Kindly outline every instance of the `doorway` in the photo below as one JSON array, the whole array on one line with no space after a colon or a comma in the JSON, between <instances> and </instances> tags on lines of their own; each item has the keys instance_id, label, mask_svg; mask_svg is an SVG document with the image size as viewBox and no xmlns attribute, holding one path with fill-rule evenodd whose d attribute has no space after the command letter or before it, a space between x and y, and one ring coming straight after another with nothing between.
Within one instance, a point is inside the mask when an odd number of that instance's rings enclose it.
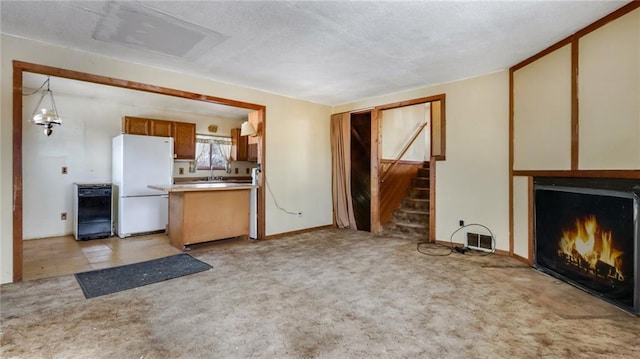
<instances>
[{"instance_id":1,"label":"doorway","mask_svg":"<svg viewBox=\"0 0 640 359\"><path fill-rule=\"evenodd\" d=\"M220 105L242 108L252 111L249 120L253 120L259 125L254 127L265 129L265 106L194 93L125 80L35 64L18 61L13 61L13 239L13 282L22 281L23 273L23 196L23 117L22 113L23 103L22 93L23 85L23 73L32 73L96 84L174 97ZM265 209L264 202L265 198L264 189L258 188L258 239L264 238L265 225L264 221ZM258 163L262 166L261 183L266 170L264 161L265 155L265 131L263 130L257 144Z\"/></svg>"},{"instance_id":2,"label":"doorway","mask_svg":"<svg viewBox=\"0 0 640 359\"><path fill-rule=\"evenodd\" d=\"M351 123L350 127L351 139L351 189L354 215L358 230L371 231L371 112L351 114Z\"/></svg>"}]
</instances>

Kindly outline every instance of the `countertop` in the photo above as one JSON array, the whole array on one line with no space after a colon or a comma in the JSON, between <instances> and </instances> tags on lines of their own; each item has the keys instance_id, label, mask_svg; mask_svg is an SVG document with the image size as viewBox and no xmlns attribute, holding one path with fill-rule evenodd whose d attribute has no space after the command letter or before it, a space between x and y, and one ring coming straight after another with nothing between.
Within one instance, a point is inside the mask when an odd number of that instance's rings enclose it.
<instances>
[{"instance_id":1,"label":"countertop","mask_svg":"<svg viewBox=\"0 0 640 359\"><path fill-rule=\"evenodd\" d=\"M259 187L250 183L195 183L193 184L185 184L163 185L148 185L148 188L154 189L167 192L180 192L203 191L213 191L236 190L247 190L257 188Z\"/></svg>"},{"instance_id":2,"label":"countertop","mask_svg":"<svg viewBox=\"0 0 640 359\"><path fill-rule=\"evenodd\" d=\"M233 177L219 177L215 178L207 177L190 177L174 178L174 184L191 184L214 183L241 183L250 184L252 180L251 181L251 177L241 176L237 176Z\"/></svg>"}]
</instances>

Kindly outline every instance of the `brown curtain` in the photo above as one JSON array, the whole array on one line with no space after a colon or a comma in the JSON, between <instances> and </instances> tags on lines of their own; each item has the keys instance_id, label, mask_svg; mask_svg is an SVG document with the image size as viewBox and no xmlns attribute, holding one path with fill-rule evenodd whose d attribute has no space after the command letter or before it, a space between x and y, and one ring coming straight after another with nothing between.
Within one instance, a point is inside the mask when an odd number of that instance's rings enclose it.
<instances>
[{"instance_id":1,"label":"brown curtain","mask_svg":"<svg viewBox=\"0 0 640 359\"><path fill-rule=\"evenodd\" d=\"M349 228L357 231L357 229L352 202L351 189L351 178L350 141L350 114L345 113L332 115L331 120L332 169L333 174L332 183L332 188L334 221L338 228Z\"/></svg>"}]
</instances>

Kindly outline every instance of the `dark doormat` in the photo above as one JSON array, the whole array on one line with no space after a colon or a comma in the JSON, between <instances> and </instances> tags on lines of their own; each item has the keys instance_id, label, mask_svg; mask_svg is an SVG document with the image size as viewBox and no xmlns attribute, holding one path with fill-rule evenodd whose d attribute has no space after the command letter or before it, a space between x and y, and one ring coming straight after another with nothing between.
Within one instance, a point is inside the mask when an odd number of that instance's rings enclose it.
<instances>
[{"instance_id":1,"label":"dark doormat","mask_svg":"<svg viewBox=\"0 0 640 359\"><path fill-rule=\"evenodd\" d=\"M153 260L138 263L116 267L80 273L76 273L75 276L87 299L126 290L175 278L204 271L212 268L212 266L194 258L186 253L180 254Z\"/></svg>"}]
</instances>

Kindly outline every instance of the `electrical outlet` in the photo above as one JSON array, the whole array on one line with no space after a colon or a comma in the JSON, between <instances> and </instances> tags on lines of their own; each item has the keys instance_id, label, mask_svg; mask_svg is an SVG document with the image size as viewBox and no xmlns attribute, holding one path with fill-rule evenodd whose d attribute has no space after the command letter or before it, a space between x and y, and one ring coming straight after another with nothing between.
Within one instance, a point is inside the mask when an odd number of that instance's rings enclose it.
<instances>
[{"instance_id":1,"label":"electrical outlet","mask_svg":"<svg viewBox=\"0 0 640 359\"><path fill-rule=\"evenodd\" d=\"M61 169L61 173L63 174L67 174L68 172L68 168L65 166L64 165Z\"/></svg>"},{"instance_id":2,"label":"electrical outlet","mask_svg":"<svg viewBox=\"0 0 640 359\"><path fill-rule=\"evenodd\" d=\"M62 220L67 220L67 214L66 212L62 212L60 218Z\"/></svg>"},{"instance_id":3,"label":"electrical outlet","mask_svg":"<svg viewBox=\"0 0 640 359\"><path fill-rule=\"evenodd\" d=\"M459 221L459 225L460 227L464 226L464 220L460 219Z\"/></svg>"}]
</instances>

